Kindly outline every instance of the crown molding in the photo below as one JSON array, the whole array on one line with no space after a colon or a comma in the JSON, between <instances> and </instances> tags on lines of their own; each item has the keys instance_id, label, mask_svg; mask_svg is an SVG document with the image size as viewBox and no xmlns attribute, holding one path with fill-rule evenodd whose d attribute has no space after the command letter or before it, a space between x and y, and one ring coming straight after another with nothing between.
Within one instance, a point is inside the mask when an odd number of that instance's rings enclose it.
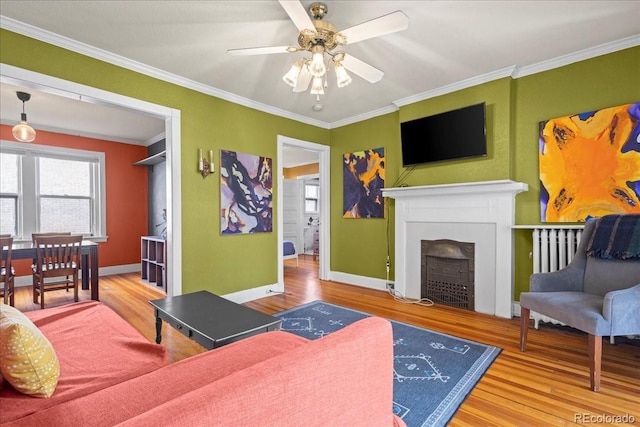
<instances>
[{"instance_id":1,"label":"crown molding","mask_svg":"<svg viewBox=\"0 0 640 427\"><path fill-rule=\"evenodd\" d=\"M294 114L285 110L261 103L185 78L104 50L51 32L4 16L0 15L0 28L4 29L56 46L136 72L209 95L237 104L261 111L326 129L330 127L329 123Z\"/></svg>"},{"instance_id":2,"label":"crown molding","mask_svg":"<svg viewBox=\"0 0 640 427\"><path fill-rule=\"evenodd\" d=\"M568 65L577 62L593 58L640 45L640 35L635 35L612 42L599 45L591 48L565 55L546 61L518 68L514 74L513 78L518 78L546 71Z\"/></svg>"},{"instance_id":3,"label":"crown molding","mask_svg":"<svg viewBox=\"0 0 640 427\"><path fill-rule=\"evenodd\" d=\"M4 29L109 63L155 78L225 100L237 104L271 114L326 129L332 129L376 117L396 111L403 106L450 93L506 77L518 78L550 70L584 60L640 45L640 35L636 35L569 54L535 64L519 67L515 65L498 70L394 101L392 105L341 120L329 123L298 115L282 109L248 99L147 65L42 29L0 15L0 28Z\"/></svg>"},{"instance_id":4,"label":"crown molding","mask_svg":"<svg viewBox=\"0 0 640 427\"><path fill-rule=\"evenodd\" d=\"M567 65L640 45L640 35L636 35L616 41L599 45L591 48L565 55L549 60L526 66L520 67L515 65L499 70L458 82L429 91L418 94L395 101L394 104L400 107L460 90L509 76L515 79L529 75L538 73L561 67Z\"/></svg>"},{"instance_id":5,"label":"crown molding","mask_svg":"<svg viewBox=\"0 0 640 427\"><path fill-rule=\"evenodd\" d=\"M136 140L127 138L122 138L111 135L105 135L96 133L86 132L74 130L72 134L74 136L96 139L106 141L143 146L149 146L165 138L165 133L163 132L145 141ZM34 125L37 131L42 131L61 134L69 135L70 133L69 129L51 126L45 126L36 123ZM20 122L5 120L0 120L0 125L13 126Z\"/></svg>"},{"instance_id":6,"label":"crown molding","mask_svg":"<svg viewBox=\"0 0 640 427\"><path fill-rule=\"evenodd\" d=\"M330 129L332 129L351 124L366 120L372 118L380 116L394 112L398 110L398 107L395 105L389 105L391 106L384 107L368 112L345 119L333 122L330 125Z\"/></svg>"},{"instance_id":7,"label":"crown molding","mask_svg":"<svg viewBox=\"0 0 640 427\"><path fill-rule=\"evenodd\" d=\"M400 107L421 101L457 91L506 77L513 76L514 71L517 67L511 66L492 72L488 73L438 88L398 100L393 102L396 106Z\"/></svg>"}]
</instances>

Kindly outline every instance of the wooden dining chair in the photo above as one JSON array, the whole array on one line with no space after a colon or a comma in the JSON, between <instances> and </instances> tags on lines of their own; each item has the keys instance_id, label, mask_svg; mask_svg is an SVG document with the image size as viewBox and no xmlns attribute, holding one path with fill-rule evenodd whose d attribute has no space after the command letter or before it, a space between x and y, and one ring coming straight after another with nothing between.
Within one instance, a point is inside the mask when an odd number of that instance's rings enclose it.
<instances>
[{"instance_id":1,"label":"wooden dining chair","mask_svg":"<svg viewBox=\"0 0 640 427\"><path fill-rule=\"evenodd\" d=\"M35 238L36 256L36 265L33 275L33 292L34 304L40 302L41 308L44 308L44 292L65 289L72 283L74 291L74 301L78 302L78 278L81 265L81 255L82 235L55 235L53 236L43 236Z\"/></svg>"},{"instance_id":2,"label":"wooden dining chair","mask_svg":"<svg viewBox=\"0 0 640 427\"><path fill-rule=\"evenodd\" d=\"M48 237L61 235L62 236L70 236L72 232L45 232L41 233L32 233L32 243L35 248L36 243L36 239L40 237ZM36 272L36 266L37 262L35 258L34 258L31 266L32 274ZM33 281L32 285L34 290L34 303L39 302L36 300L35 291L36 286L35 279L35 275L33 275ZM66 289L68 293L69 288L69 284L68 283ZM70 277L66 276L68 282Z\"/></svg>"},{"instance_id":3,"label":"wooden dining chair","mask_svg":"<svg viewBox=\"0 0 640 427\"><path fill-rule=\"evenodd\" d=\"M0 250L1 254L0 267L0 282L3 286L0 290L2 292L3 302L12 306L15 304L14 283L15 272L11 262L13 239L10 235L0 235Z\"/></svg>"}]
</instances>

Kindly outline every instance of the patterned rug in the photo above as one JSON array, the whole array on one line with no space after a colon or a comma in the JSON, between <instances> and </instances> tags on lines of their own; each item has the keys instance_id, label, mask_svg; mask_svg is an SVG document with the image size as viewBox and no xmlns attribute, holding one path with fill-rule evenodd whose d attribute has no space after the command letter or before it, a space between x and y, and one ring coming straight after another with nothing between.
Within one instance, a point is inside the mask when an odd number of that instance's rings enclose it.
<instances>
[{"instance_id":1,"label":"patterned rug","mask_svg":"<svg viewBox=\"0 0 640 427\"><path fill-rule=\"evenodd\" d=\"M391 320L394 340L394 411L409 427L428 426L445 426L455 413L460 405L501 351L499 348L443 334ZM333 332L370 315L357 311L320 301L316 301L275 314L283 320L281 329L309 339L316 339Z\"/></svg>"}]
</instances>

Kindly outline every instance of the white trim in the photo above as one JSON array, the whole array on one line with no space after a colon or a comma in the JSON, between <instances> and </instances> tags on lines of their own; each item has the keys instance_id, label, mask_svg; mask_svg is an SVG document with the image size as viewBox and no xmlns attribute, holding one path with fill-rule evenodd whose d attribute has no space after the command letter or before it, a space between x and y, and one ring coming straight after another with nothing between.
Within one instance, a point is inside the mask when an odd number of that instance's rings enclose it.
<instances>
[{"instance_id":1,"label":"white trim","mask_svg":"<svg viewBox=\"0 0 640 427\"><path fill-rule=\"evenodd\" d=\"M168 295L180 295L182 291L182 272L181 193L181 142L180 111L175 109L88 86L5 64L0 62L0 81L28 87L45 88L50 92L84 101L101 103L157 116L165 120L166 147L167 155L167 183L166 187L167 195L167 232L168 240L167 267Z\"/></svg>"},{"instance_id":2,"label":"white trim","mask_svg":"<svg viewBox=\"0 0 640 427\"><path fill-rule=\"evenodd\" d=\"M546 71L568 65L577 62L593 58L640 45L640 35L635 35L616 41L603 44L580 51L561 56L547 61L520 67L515 72L513 77L518 78Z\"/></svg>"},{"instance_id":3,"label":"white trim","mask_svg":"<svg viewBox=\"0 0 640 427\"><path fill-rule=\"evenodd\" d=\"M512 304L512 315L513 317L517 317L519 318L521 314L521 307L519 301L513 301Z\"/></svg>"},{"instance_id":4,"label":"white trim","mask_svg":"<svg viewBox=\"0 0 640 427\"><path fill-rule=\"evenodd\" d=\"M474 77L439 88L394 101L394 104L399 107L411 104L428 99L476 86L481 84L511 76L512 76L516 67L514 65L509 67L482 75Z\"/></svg>"},{"instance_id":5,"label":"white trim","mask_svg":"<svg viewBox=\"0 0 640 427\"><path fill-rule=\"evenodd\" d=\"M322 128L330 129L358 122L393 112L400 106L428 99L490 81L509 76L517 78L553 69L584 60L640 45L640 35L636 35L608 43L603 44L535 64L520 67L516 65L491 72L392 102L393 106L385 107L331 123L324 122L295 114L282 109L257 102L147 65L39 28L0 15L0 28L57 46L168 82L241 105L261 111Z\"/></svg>"},{"instance_id":6,"label":"white trim","mask_svg":"<svg viewBox=\"0 0 640 427\"><path fill-rule=\"evenodd\" d=\"M328 129L328 123L295 114L282 109L264 104L188 79L98 48L9 18L0 15L0 28L4 29L72 51L158 79L241 105L261 111L315 126Z\"/></svg>"},{"instance_id":7,"label":"white trim","mask_svg":"<svg viewBox=\"0 0 640 427\"><path fill-rule=\"evenodd\" d=\"M168 261L166 265L166 275L168 283L172 285L167 287L168 296L182 295L182 222L181 173L181 111L172 108L171 114L165 118L166 140L166 162L167 167L166 176L166 198L167 218L171 219L167 223L167 247Z\"/></svg>"},{"instance_id":8,"label":"white trim","mask_svg":"<svg viewBox=\"0 0 640 427\"><path fill-rule=\"evenodd\" d=\"M283 216L280 211L283 205L283 173L283 147L288 146L317 152L319 156L319 182L320 188L319 233L320 247L319 280L329 280L330 256L330 147L325 145L296 139L284 136L278 134L277 139L277 176L278 188L277 203L279 212L277 214L277 241L278 281L279 291L284 291L284 269L282 261L283 251Z\"/></svg>"},{"instance_id":9,"label":"white trim","mask_svg":"<svg viewBox=\"0 0 640 427\"><path fill-rule=\"evenodd\" d=\"M74 130L72 134L87 138L97 139L120 143L135 145L139 145L147 147L163 139L165 136L164 132L154 136L142 142L138 140L127 138L123 138L115 136L96 133L79 130ZM37 124L37 131L45 131L55 133L69 134L69 129L61 127L43 125ZM9 126L13 126L19 122L15 120L12 121L8 120L0 120L0 124Z\"/></svg>"},{"instance_id":10,"label":"white trim","mask_svg":"<svg viewBox=\"0 0 640 427\"><path fill-rule=\"evenodd\" d=\"M394 283L383 279L382 279L365 276L356 275L348 273L333 271L331 271L331 280L336 282L348 284L362 287L370 289L385 291L387 290L386 285L388 283Z\"/></svg>"},{"instance_id":11,"label":"white trim","mask_svg":"<svg viewBox=\"0 0 640 427\"><path fill-rule=\"evenodd\" d=\"M119 274L134 273L140 273L141 269L141 263L136 263L132 264L112 266L99 268L98 276L107 276ZM15 276L15 286L19 287L30 286L32 285L32 275L25 275L23 276ZM80 270L79 279L83 278L82 277L82 270Z\"/></svg>"},{"instance_id":12,"label":"white trim","mask_svg":"<svg viewBox=\"0 0 640 427\"><path fill-rule=\"evenodd\" d=\"M343 126L355 123L391 113L395 112L399 109L397 105L389 105L391 106L384 107L368 112L348 118L334 122L330 123L329 129L334 129Z\"/></svg>"},{"instance_id":13,"label":"white trim","mask_svg":"<svg viewBox=\"0 0 640 427\"><path fill-rule=\"evenodd\" d=\"M515 195L528 189L528 184L505 180L476 182L382 189L383 196L395 199L395 288L408 298L421 298L420 270L421 266L420 249L420 240L451 239L475 243L476 252L475 265L475 311L507 318L512 316L513 287L513 237L511 228L515 220Z\"/></svg>"},{"instance_id":14,"label":"white trim","mask_svg":"<svg viewBox=\"0 0 640 427\"><path fill-rule=\"evenodd\" d=\"M93 235L85 235L85 239L97 241L105 241L108 237L106 214L106 157L105 152L53 146L20 142L5 140L0 140L0 152L15 153L25 156L24 160L31 165L25 169L19 168L20 179L22 183L18 199L18 226L16 232L18 239L31 240L26 236L31 236L32 233L38 231L38 215L40 203L40 199L35 176L37 163L36 159L43 155L65 160L74 159L82 160L92 165L92 180L98 180L99 188L93 188L92 193L95 204L95 213L90 214L93 225ZM24 215L31 210L32 215Z\"/></svg>"},{"instance_id":15,"label":"white trim","mask_svg":"<svg viewBox=\"0 0 640 427\"><path fill-rule=\"evenodd\" d=\"M283 292L279 284L274 284L268 285L245 290L239 291L221 296L233 302L240 304L258 299L263 298L271 294L272 295Z\"/></svg>"}]
</instances>

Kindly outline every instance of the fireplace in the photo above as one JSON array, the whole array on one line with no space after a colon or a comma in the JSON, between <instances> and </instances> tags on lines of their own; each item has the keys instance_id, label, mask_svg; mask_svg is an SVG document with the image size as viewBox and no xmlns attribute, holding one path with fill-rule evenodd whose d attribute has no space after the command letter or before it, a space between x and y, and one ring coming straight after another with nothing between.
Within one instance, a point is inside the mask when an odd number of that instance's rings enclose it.
<instances>
[{"instance_id":1,"label":"fireplace","mask_svg":"<svg viewBox=\"0 0 640 427\"><path fill-rule=\"evenodd\" d=\"M427 298L436 303L470 310L474 310L475 293L474 288L474 273L475 243L445 240L422 240L421 245L421 298Z\"/></svg>"},{"instance_id":2,"label":"fireplace","mask_svg":"<svg viewBox=\"0 0 640 427\"><path fill-rule=\"evenodd\" d=\"M473 275L474 310L480 312L507 318L512 318L513 302L513 239L512 228L515 223L515 194L528 190L527 184L506 180L383 189L383 196L395 199L395 288L408 298L420 298L422 293L421 272L421 246L423 240L450 240L472 243L475 249L472 265Z\"/></svg>"}]
</instances>

